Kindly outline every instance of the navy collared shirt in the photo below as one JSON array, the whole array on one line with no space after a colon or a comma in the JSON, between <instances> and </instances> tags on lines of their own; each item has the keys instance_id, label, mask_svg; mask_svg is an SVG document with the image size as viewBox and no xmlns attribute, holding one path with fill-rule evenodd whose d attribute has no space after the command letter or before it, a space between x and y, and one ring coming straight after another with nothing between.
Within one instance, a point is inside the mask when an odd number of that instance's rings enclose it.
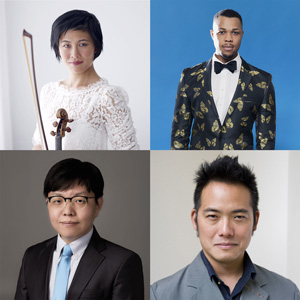
<instances>
[{"instance_id":1,"label":"navy collared shirt","mask_svg":"<svg viewBox=\"0 0 300 300\"><path fill-rule=\"evenodd\" d=\"M208 271L211 280L214 280L217 284L225 300L239 300L243 289L250 278L255 279L256 275L256 271L254 266L247 252L245 252L244 259L244 269L242 277L240 278L231 294L230 295L230 290L228 286L220 279L216 273L208 260L205 255L203 251L201 251L201 257Z\"/></svg>"}]
</instances>

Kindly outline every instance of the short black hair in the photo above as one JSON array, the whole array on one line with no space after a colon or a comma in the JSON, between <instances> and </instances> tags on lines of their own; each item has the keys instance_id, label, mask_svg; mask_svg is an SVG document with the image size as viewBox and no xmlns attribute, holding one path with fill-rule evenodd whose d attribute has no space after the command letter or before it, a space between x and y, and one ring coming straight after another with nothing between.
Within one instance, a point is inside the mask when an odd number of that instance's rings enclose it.
<instances>
[{"instance_id":1,"label":"short black hair","mask_svg":"<svg viewBox=\"0 0 300 300\"><path fill-rule=\"evenodd\" d=\"M85 186L88 192L92 192L95 194L96 204L98 198L103 196L104 182L102 175L100 171L96 166L89 162L83 162L77 159L72 158L68 158L58 162L53 166L51 168L47 174L44 183L44 188L43 193L46 199L50 191L62 191L66 190L76 184Z\"/></svg>"},{"instance_id":2,"label":"short black hair","mask_svg":"<svg viewBox=\"0 0 300 300\"><path fill-rule=\"evenodd\" d=\"M101 29L100 23L96 17L92 14L86 11L82 10L73 10L65 13L57 18L54 22L52 26L51 36L50 40L51 44L51 47L54 51L57 59L60 60L61 56L59 50L59 41L62 35L66 33L68 30L72 30L76 31L78 30L88 32L93 40L96 51L94 55L94 60L99 56L103 49L103 37Z\"/></svg>"},{"instance_id":3,"label":"short black hair","mask_svg":"<svg viewBox=\"0 0 300 300\"><path fill-rule=\"evenodd\" d=\"M220 11L215 14L213 19L213 23L215 23L216 19L220 17L221 16L227 17L230 18L238 18L241 22L241 23L243 27L243 23L241 15L237 12L231 9L224 9Z\"/></svg>"},{"instance_id":4,"label":"short black hair","mask_svg":"<svg viewBox=\"0 0 300 300\"><path fill-rule=\"evenodd\" d=\"M222 157L218 156L218 158L211 163L205 162L202 164L196 174L195 180L196 186L194 194L194 208L196 211L196 217L201 204L201 195L204 188L211 182L221 182L231 184L239 184L244 186L249 189L251 196L251 205L253 210L254 220L254 225L256 221L256 214L255 214L258 209L259 196L257 187L256 176L249 167L243 165L238 162L238 157L234 157L224 156Z\"/></svg>"}]
</instances>

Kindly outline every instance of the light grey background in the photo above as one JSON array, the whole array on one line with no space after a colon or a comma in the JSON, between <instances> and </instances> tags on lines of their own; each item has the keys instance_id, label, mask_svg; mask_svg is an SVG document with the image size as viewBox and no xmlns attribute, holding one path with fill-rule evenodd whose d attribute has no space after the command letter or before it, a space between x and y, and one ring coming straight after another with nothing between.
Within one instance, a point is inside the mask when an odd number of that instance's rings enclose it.
<instances>
[{"instance_id":1,"label":"light grey background","mask_svg":"<svg viewBox=\"0 0 300 300\"><path fill-rule=\"evenodd\" d=\"M82 1L62 0L35 0L31 1L21 0L0 0L0 31L2 43L0 54L2 60L0 72L0 149L30 150L32 146L31 140L35 127L36 120L34 107L23 43L22 34L24 28L33 35L35 66L39 93L44 84L65 79L68 75L68 71L63 63L56 60L54 52L50 48L50 41L51 27L56 18L67 11L74 9L82 9L91 12L99 19L103 34L104 48L102 53L94 62L95 68L100 77L106 78L110 84L123 87L129 95L129 105L136 130L138 142L142 150L150 148L150 0L86 0ZM27 46L29 52L31 47Z\"/></svg>"},{"instance_id":2,"label":"light grey background","mask_svg":"<svg viewBox=\"0 0 300 300\"><path fill-rule=\"evenodd\" d=\"M195 172L203 161L213 161L219 154L226 154L232 156L238 155L241 163L251 166L256 174L260 197L259 208L261 213L257 229L247 250L253 262L292 280L300 287L300 277L299 273L300 265L299 255L300 251L300 220L299 216L300 206L299 196L300 192L299 176L300 164L300 151L236 151L232 152L224 151L151 151L151 259L151 283L174 273L191 262L201 249L200 243L192 226L190 216L193 205L193 196L195 187L194 180Z\"/></svg>"},{"instance_id":3,"label":"light grey background","mask_svg":"<svg viewBox=\"0 0 300 300\"><path fill-rule=\"evenodd\" d=\"M132 250L139 254L143 262L146 300L149 294L150 258L150 195L150 153L146 151L68 151L0 151L0 284L0 300L7 300L13 299L22 258L25 251L28 247L56 235L50 224L45 200L42 193L44 178L51 167L60 160L71 157L90 162L94 164L100 169L104 179L104 204L102 209L94 223L99 233L102 237Z\"/></svg>"}]
</instances>

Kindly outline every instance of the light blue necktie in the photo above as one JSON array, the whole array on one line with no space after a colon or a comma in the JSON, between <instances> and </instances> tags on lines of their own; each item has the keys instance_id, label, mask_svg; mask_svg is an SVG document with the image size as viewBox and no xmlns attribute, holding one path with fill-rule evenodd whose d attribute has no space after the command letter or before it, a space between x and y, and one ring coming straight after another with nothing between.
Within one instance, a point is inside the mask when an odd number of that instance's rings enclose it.
<instances>
[{"instance_id":1,"label":"light blue necktie","mask_svg":"<svg viewBox=\"0 0 300 300\"><path fill-rule=\"evenodd\" d=\"M73 254L71 249L69 245L66 245L63 250L62 256L57 268L55 282L54 291L52 300L65 300L65 299L67 292L68 281L70 270L70 265L71 255Z\"/></svg>"}]
</instances>

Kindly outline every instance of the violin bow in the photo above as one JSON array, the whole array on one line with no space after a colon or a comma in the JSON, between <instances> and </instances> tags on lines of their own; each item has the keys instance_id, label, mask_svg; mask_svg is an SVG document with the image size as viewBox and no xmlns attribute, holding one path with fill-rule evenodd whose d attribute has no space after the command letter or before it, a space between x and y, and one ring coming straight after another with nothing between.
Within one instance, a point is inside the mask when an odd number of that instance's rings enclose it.
<instances>
[{"instance_id":1,"label":"violin bow","mask_svg":"<svg viewBox=\"0 0 300 300\"><path fill-rule=\"evenodd\" d=\"M38 126L40 136L42 145L42 148L48 150L48 146L45 134L40 107L40 105L38 95L36 79L35 70L34 60L33 49L33 42L32 35L29 33L24 29L23 32L23 40L26 58L29 74L34 103L36 115ZM32 67L32 71L33 75L32 77L30 66L27 49L25 38L26 37L30 38L31 44L31 49Z\"/></svg>"}]
</instances>

